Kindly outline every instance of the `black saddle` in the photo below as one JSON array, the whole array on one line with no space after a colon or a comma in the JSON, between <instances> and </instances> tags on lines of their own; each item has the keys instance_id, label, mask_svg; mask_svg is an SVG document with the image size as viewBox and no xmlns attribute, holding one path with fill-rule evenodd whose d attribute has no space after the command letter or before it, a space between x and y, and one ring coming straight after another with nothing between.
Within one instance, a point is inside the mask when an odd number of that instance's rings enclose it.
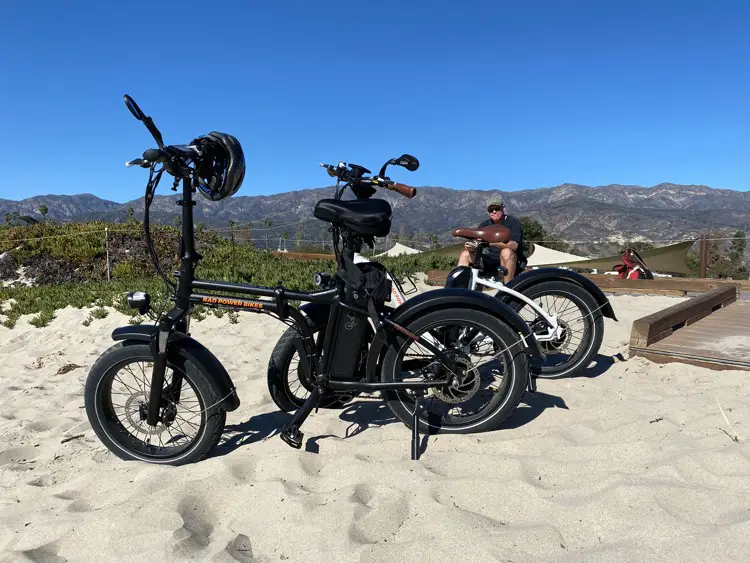
<instances>
[{"instance_id":1,"label":"black saddle","mask_svg":"<svg viewBox=\"0 0 750 563\"><path fill-rule=\"evenodd\" d=\"M391 225L392 208L386 200L377 199L355 200L344 201L331 199L322 199L315 205L314 216L319 219L348 230L355 234L381 237L389 234Z\"/></svg>"}]
</instances>

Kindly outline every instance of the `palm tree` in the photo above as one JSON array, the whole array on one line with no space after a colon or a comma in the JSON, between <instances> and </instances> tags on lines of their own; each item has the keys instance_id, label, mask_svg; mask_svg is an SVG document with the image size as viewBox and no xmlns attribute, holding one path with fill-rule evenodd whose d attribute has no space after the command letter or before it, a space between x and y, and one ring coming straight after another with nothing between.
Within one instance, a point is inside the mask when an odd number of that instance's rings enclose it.
<instances>
[{"instance_id":1,"label":"palm tree","mask_svg":"<svg viewBox=\"0 0 750 563\"><path fill-rule=\"evenodd\" d=\"M273 222L270 218L271 217L265 217L267 218L263 219L262 223L267 230L268 229L272 226ZM266 247L267 250L269 246L268 239L268 233L266 229L265 235Z\"/></svg>"},{"instance_id":2,"label":"palm tree","mask_svg":"<svg viewBox=\"0 0 750 563\"><path fill-rule=\"evenodd\" d=\"M282 233L282 238L284 242L284 250L286 250L286 243L288 236L288 231L286 230L285 229Z\"/></svg>"}]
</instances>

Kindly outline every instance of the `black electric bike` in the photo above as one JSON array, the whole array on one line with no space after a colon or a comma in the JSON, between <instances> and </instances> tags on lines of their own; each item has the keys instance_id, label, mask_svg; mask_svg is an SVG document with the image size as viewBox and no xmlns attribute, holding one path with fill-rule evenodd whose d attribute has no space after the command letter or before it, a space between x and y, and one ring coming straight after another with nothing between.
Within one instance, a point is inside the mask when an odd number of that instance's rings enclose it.
<instances>
[{"instance_id":1,"label":"black electric bike","mask_svg":"<svg viewBox=\"0 0 750 563\"><path fill-rule=\"evenodd\" d=\"M220 441L227 414L241 404L234 383L221 362L189 333L190 317L195 305L269 314L294 328L298 336L301 370L311 392L279 434L290 447L301 448L304 439L300 427L315 407L353 393L381 391L389 408L412 432L412 460L418 456L419 432L478 432L496 428L516 407L529 383L529 360L545 358L530 328L511 307L481 293L461 288L442 288L416 295L394 309L384 306L390 295L385 269L378 263L353 264L355 250L390 232L391 208L386 200L370 198L379 186L413 198L416 189L391 181L384 173L389 164L415 171L419 162L409 154L386 162L378 176L370 177L368 169L352 164L326 165L327 172L338 180L335 197L317 202L314 217L330 223L338 269L318 292L295 291L282 286L268 287L195 279L194 274L200 255L196 252L193 219L193 197L198 181L196 172L204 156L195 145L165 145L154 123L127 94L124 102L135 118L144 123L159 147L145 151L142 158L126 163L150 169L145 195L144 233L154 266L172 294L173 308L163 315L158 314L154 325L131 325L115 329L111 337L117 342L100 356L90 370L85 387L85 411L96 434L109 450L121 458L160 464L181 465L203 459ZM163 171L174 177L174 191L182 184L182 232L179 246L180 264L176 284L162 270L150 234L149 209ZM308 324L309 314L319 314L322 309L327 315L325 338L316 340ZM151 297L143 292L128 293L128 304L143 314L151 312ZM347 186L357 199L341 199ZM298 309L289 303L293 300L307 303ZM132 375L129 385L122 379Z\"/></svg>"}]
</instances>

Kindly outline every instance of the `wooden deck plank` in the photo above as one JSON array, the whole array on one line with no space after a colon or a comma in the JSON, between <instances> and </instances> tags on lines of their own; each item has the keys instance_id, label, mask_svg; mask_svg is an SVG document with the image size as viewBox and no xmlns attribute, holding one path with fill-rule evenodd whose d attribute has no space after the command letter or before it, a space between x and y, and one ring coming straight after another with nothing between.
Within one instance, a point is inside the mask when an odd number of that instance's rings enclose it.
<instances>
[{"instance_id":1,"label":"wooden deck plank","mask_svg":"<svg viewBox=\"0 0 750 563\"><path fill-rule=\"evenodd\" d=\"M679 345L671 343L662 344L649 348L655 351L670 352L674 352L682 354L689 354L708 358L729 360L733 359L750 362L750 349L743 350L734 348L727 351L703 346L699 347L687 345Z\"/></svg>"},{"instance_id":2,"label":"wooden deck plank","mask_svg":"<svg viewBox=\"0 0 750 563\"><path fill-rule=\"evenodd\" d=\"M646 347L667 337L680 328L694 324L731 303L736 301L736 289L731 286L724 286L652 314L641 318L633 322L631 333L630 345L637 347Z\"/></svg>"},{"instance_id":3,"label":"wooden deck plank","mask_svg":"<svg viewBox=\"0 0 750 563\"><path fill-rule=\"evenodd\" d=\"M742 301L736 301L714 310L687 326L674 325L672 332L647 345L641 340L631 338L631 353L645 357L653 361L664 363L673 361L717 369L741 369L750 370L750 303ZM708 302L716 300L706 298L703 305L699 302L693 303L696 308L705 307ZM690 301L685 303L686 307L690 306Z\"/></svg>"}]
</instances>

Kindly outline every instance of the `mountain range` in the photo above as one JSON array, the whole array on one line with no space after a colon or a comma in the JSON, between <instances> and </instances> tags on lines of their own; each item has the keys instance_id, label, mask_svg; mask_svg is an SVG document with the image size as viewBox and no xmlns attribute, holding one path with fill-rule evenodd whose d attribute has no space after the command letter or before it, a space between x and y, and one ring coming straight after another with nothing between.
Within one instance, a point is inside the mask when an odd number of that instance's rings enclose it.
<instances>
[{"instance_id":1,"label":"mountain range","mask_svg":"<svg viewBox=\"0 0 750 563\"><path fill-rule=\"evenodd\" d=\"M709 231L729 233L750 228L750 193L698 185L680 185L664 183L655 186L611 185L594 187L572 184L516 191L492 190L457 190L441 187L418 187L416 198L409 200L391 192L376 194L390 202L393 208L393 233L406 239L426 241L430 233L443 243L451 242L450 229L460 226L474 226L486 218L486 202L495 196L502 194L510 214L529 216L541 222L547 232L556 239L572 241L594 241L657 240L690 238ZM252 222L253 237L277 239L285 232L288 239L328 239L327 225L313 218L313 208L319 199L333 197L333 186L286 192L265 196L238 196L219 202L211 202L196 196L195 220L210 228L226 228L231 220L238 224ZM61 222L91 220L122 222L128 219L130 208L139 220L143 214L143 198L123 203L105 200L91 194L37 196L17 201L0 199L0 218L12 211L41 220L38 208L43 205L48 208L47 218ZM180 213L175 194L154 197L151 214L153 222L173 223Z\"/></svg>"}]
</instances>

